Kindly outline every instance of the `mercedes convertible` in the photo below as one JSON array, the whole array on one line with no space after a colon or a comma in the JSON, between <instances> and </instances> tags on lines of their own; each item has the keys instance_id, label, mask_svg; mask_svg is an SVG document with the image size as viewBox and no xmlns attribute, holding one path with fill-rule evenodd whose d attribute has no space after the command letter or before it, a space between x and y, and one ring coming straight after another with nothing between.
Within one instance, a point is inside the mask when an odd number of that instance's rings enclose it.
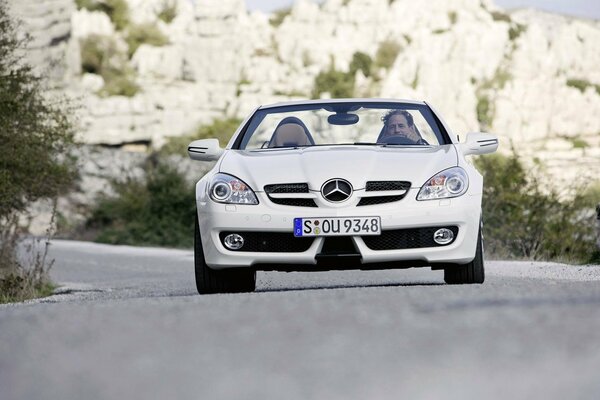
<instances>
[{"instance_id":1,"label":"mercedes convertible","mask_svg":"<svg viewBox=\"0 0 600 400\"><path fill-rule=\"evenodd\" d=\"M469 133L462 143L429 104L421 101L378 99L340 99L282 103L259 107L244 120L224 148L214 139L196 140L188 145L188 155L196 161L216 161L213 168L196 183L195 274L198 293L243 292L255 290L257 270L311 271L361 269L366 270L423 267L444 271L445 282L449 284L475 284L484 282L484 269L481 210L483 178L465 156L495 152L498 146L498 137L484 133Z\"/></svg>"}]
</instances>

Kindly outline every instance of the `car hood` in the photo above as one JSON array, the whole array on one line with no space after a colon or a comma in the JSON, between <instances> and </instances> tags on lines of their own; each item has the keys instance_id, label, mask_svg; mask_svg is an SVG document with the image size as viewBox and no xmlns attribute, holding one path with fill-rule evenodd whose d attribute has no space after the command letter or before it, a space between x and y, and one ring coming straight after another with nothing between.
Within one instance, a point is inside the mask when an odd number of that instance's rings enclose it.
<instances>
[{"instance_id":1,"label":"car hood","mask_svg":"<svg viewBox=\"0 0 600 400\"><path fill-rule=\"evenodd\" d=\"M257 191L264 191L264 185L286 183L308 183L310 190L320 190L323 183L332 178L342 178L348 180L356 190L363 189L367 181L396 180L411 182L412 187L419 187L428 179L440 171L457 165L457 154L453 144L429 147L392 147L370 146L319 146L294 149L277 149L246 151L228 150L222 160L219 171L239 177Z\"/></svg>"}]
</instances>

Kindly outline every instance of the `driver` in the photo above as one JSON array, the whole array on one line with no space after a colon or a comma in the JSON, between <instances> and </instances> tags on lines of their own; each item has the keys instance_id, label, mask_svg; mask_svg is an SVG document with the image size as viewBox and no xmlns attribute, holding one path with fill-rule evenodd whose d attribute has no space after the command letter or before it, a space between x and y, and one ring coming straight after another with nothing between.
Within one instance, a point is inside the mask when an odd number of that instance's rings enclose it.
<instances>
[{"instance_id":1,"label":"driver","mask_svg":"<svg viewBox=\"0 0 600 400\"><path fill-rule=\"evenodd\" d=\"M402 110L392 110L382 117L384 124L383 129L377 141L378 142L392 142L394 137L406 139L414 144L427 144L427 142L422 138L414 124L413 117L408 111Z\"/></svg>"}]
</instances>

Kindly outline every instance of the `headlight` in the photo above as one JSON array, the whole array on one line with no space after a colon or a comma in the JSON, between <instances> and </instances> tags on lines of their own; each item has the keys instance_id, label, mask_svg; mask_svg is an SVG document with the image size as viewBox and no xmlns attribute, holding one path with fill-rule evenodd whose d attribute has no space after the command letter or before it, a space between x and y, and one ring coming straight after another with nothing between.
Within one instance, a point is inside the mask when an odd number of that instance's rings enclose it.
<instances>
[{"instance_id":1,"label":"headlight","mask_svg":"<svg viewBox=\"0 0 600 400\"><path fill-rule=\"evenodd\" d=\"M225 174L219 173L212 178L209 190L210 198L216 202L230 204L249 204L254 205L258 204L257 197L250 187L243 181L233 176Z\"/></svg>"},{"instance_id":2,"label":"headlight","mask_svg":"<svg viewBox=\"0 0 600 400\"><path fill-rule=\"evenodd\" d=\"M459 167L452 167L437 174L424 183L417 196L417 200L430 200L457 197L462 195L468 190L468 177L465 171Z\"/></svg>"}]
</instances>

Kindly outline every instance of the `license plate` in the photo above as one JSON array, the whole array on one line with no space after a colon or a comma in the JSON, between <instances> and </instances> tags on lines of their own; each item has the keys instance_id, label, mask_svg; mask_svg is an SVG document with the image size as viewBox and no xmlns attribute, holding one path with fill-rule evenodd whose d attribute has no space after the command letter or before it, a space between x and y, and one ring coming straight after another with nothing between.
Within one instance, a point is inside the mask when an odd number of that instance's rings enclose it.
<instances>
[{"instance_id":1,"label":"license plate","mask_svg":"<svg viewBox=\"0 0 600 400\"><path fill-rule=\"evenodd\" d=\"M381 235L381 228L380 217L326 217L324 218L294 218L294 236L299 237L330 236L369 235Z\"/></svg>"}]
</instances>

